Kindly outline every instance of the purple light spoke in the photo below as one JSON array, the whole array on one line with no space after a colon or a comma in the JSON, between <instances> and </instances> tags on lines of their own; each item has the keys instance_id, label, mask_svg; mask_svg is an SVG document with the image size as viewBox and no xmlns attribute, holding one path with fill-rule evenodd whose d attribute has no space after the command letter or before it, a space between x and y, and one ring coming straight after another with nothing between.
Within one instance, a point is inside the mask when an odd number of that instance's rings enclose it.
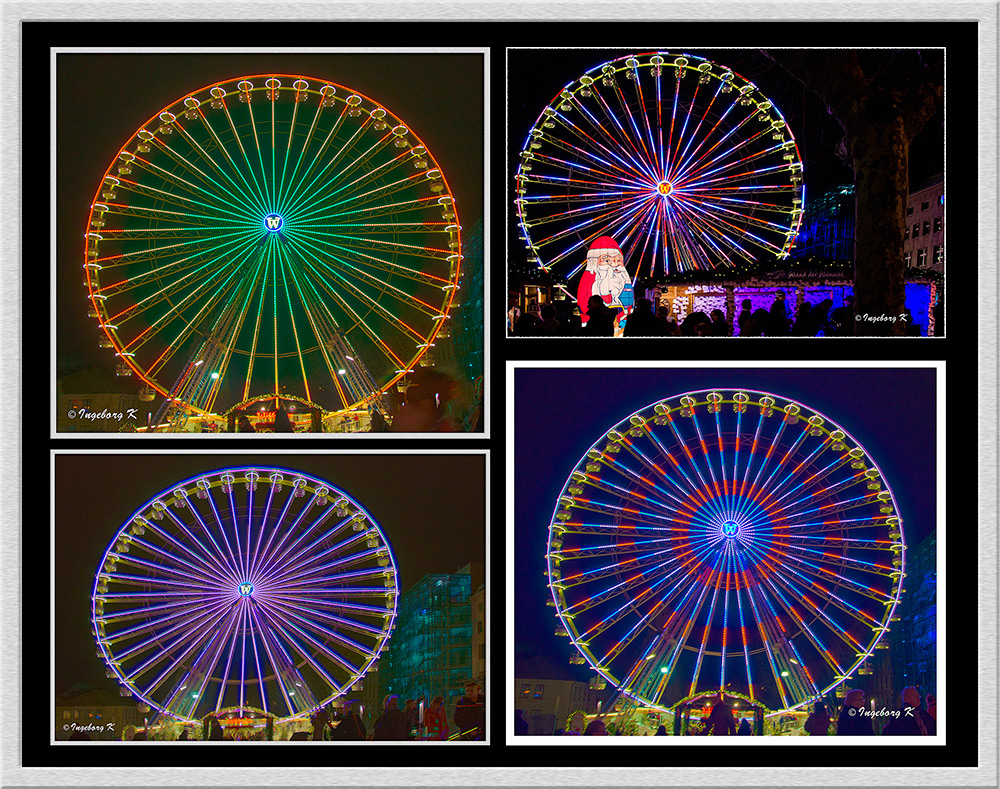
<instances>
[{"instance_id":1,"label":"purple light spoke","mask_svg":"<svg viewBox=\"0 0 1000 789\"><path fill-rule=\"evenodd\" d=\"M285 503L273 529L266 542L263 551L256 551L255 562L251 577L256 577L267 561L266 556L275 537L279 532L278 525L285 524L287 515L293 501L294 501L294 485L287 495ZM281 530L282 540L297 528L308 507L304 506L293 523L285 529Z\"/></svg>"},{"instance_id":2,"label":"purple light spoke","mask_svg":"<svg viewBox=\"0 0 1000 789\"><path fill-rule=\"evenodd\" d=\"M262 708L266 714L268 711L268 706L266 688L264 679L264 675L261 670L261 667L256 636L251 624L251 642L253 647L255 663L261 698ZM249 606L249 612L247 618L248 623L257 621L253 615L253 606L251 602Z\"/></svg>"},{"instance_id":3,"label":"purple light spoke","mask_svg":"<svg viewBox=\"0 0 1000 789\"><path fill-rule=\"evenodd\" d=\"M292 703L282 680L282 673L277 663L274 658L268 638L273 637L266 628L262 627L257 615L257 608L251 608L251 616L257 624L257 628L260 633L264 648L273 669L276 683L286 703L290 715L294 715L296 711Z\"/></svg>"},{"instance_id":4,"label":"purple light spoke","mask_svg":"<svg viewBox=\"0 0 1000 789\"><path fill-rule=\"evenodd\" d=\"M310 653L300 645L296 639L291 636L285 628L284 623L277 619L272 617L265 607L261 607L260 612L271 624L273 629L283 635L286 643L293 649L321 675L326 679L330 687L336 694L341 691L342 687ZM329 650L295 625L289 623L289 626L314 646L348 671L352 677L356 676L357 669Z\"/></svg>"},{"instance_id":5,"label":"purple light spoke","mask_svg":"<svg viewBox=\"0 0 1000 789\"><path fill-rule=\"evenodd\" d=\"M327 556L341 552L352 544L368 537L366 532L357 532L347 539L319 553L308 556L300 554L286 562L282 568L276 569L274 573L266 578L261 578L261 584L275 584L294 579L304 575L310 575L328 568L338 566L345 563L355 562L376 554L380 549L379 547L346 556L332 562L313 567L309 566L315 563L321 561Z\"/></svg>"},{"instance_id":6,"label":"purple light spoke","mask_svg":"<svg viewBox=\"0 0 1000 789\"><path fill-rule=\"evenodd\" d=\"M315 670L323 675L334 689L339 692L341 686L333 679L322 665L316 661L311 653L300 644L288 631L286 627L294 631L302 638L347 672L352 678L357 675L359 668L355 666L322 643L318 641L302 628L289 621L280 620L271 614L266 607L261 606L261 614L270 621L274 629L283 635L287 644L301 655ZM293 619L301 619L293 614Z\"/></svg>"},{"instance_id":7,"label":"purple light spoke","mask_svg":"<svg viewBox=\"0 0 1000 789\"><path fill-rule=\"evenodd\" d=\"M240 605L241 639L242 646L241 651L240 682L239 688L240 708L242 710L245 704L245 694L246 676L245 672L246 664L246 651L247 613L248 599L245 597Z\"/></svg>"},{"instance_id":8,"label":"purple light spoke","mask_svg":"<svg viewBox=\"0 0 1000 789\"><path fill-rule=\"evenodd\" d=\"M189 644L173 661L163 673L146 688L145 693L149 693L156 689L181 661L194 651L211 633L213 628L219 623L226 614L226 610L218 611L211 617L199 617L195 625L183 631L167 645L156 652L143 663L129 671L125 678L130 681L142 674L150 667L171 657L173 648L183 643L192 636ZM163 637L180 628L174 627L164 632ZM128 650L119 657L123 658L130 654L135 650Z\"/></svg>"},{"instance_id":9,"label":"purple light spoke","mask_svg":"<svg viewBox=\"0 0 1000 789\"><path fill-rule=\"evenodd\" d=\"M284 566L290 561L284 558L300 544L315 529L322 524L325 519L333 512L333 506L326 506L317 519L308 526L298 538L283 551L281 555L273 558L262 571L262 578L267 579L270 575L270 568L278 566ZM335 531L345 525L349 520L351 516L347 516L333 531ZM333 532L326 532L317 537L313 544L328 536ZM284 562L284 564L278 564Z\"/></svg>"},{"instance_id":10,"label":"purple light spoke","mask_svg":"<svg viewBox=\"0 0 1000 789\"><path fill-rule=\"evenodd\" d=\"M234 627L230 631L231 634L229 650L225 669L221 676L220 687L215 709L217 713L222 707L225 694L227 687L227 680L230 675L230 670L235 649L238 629ZM234 606L234 622L238 619L242 620L242 609L238 606Z\"/></svg>"},{"instance_id":11,"label":"purple light spoke","mask_svg":"<svg viewBox=\"0 0 1000 789\"><path fill-rule=\"evenodd\" d=\"M195 586L199 588L214 587L218 581L202 575L197 572L197 568L192 568L196 572L191 572L146 560L130 554L119 554L118 559L120 564L129 564L141 569L150 569L157 573L188 580L205 586ZM159 576L149 576L150 583L159 580Z\"/></svg>"},{"instance_id":12,"label":"purple light spoke","mask_svg":"<svg viewBox=\"0 0 1000 789\"><path fill-rule=\"evenodd\" d=\"M231 545L226 534L226 529L222 521L221 516L217 508L213 497L209 494L208 500L212 509L219 532L222 536L226 544L227 550L232 561L231 569L234 576L238 574L239 562L236 556L233 552Z\"/></svg>"},{"instance_id":13,"label":"purple light spoke","mask_svg":"<svg viewBox=\"0 0 1000 789\"><path fill-rule=\"evenodd\" d=\"M147 618L142 624L133 627L115 631L106 635L105 642L111 642L120 641L126 637L131 635L156 628L168 622L181 618L185 619L193 613L209 608L215 611L221 606L217 599L202 603L192 608L190 602L186 602L183 609L151 619Z\"/></svg>"},{"instance_id":14,"label":"purple light spoke","mask_svg":"<svg viewBox=\"0 0 1000 789\"><path fill-rule=\"evenodd\" d=\"M324 620L370 635L378 636L382 634L381 628L376 627L352 620L326 613L310 607L289 602L282 598L270 598L267 603L278 608L286 608L312 615ZM309 603L314 604L319 601L310 598Z\"/></svg>"},{"instance_id":15,"label":"purple light spoke","mask_svg":"<svg viewBox=\"0 0 1000 789\"><path fill-rule=\"evenodd\" d=\"M260 556L260 548L263 536L267 528L267 524L275 491L282 486L272 484L270 488L267 502L260 526L257 543L252 554L252 560L246 576L248 579L253 577L256 564ZM272 535L276 530L272 529L271 531ZM282 521L279 517L279 523ZM289 495L289 502L291 498Z\"/></svg>"},{"instance_id":16,"label":"purple light spoke","mask_svg":"<svg viewBox=\"0 0 1000 789\"><path fill-rule=\"evenodd\" d=\"M197 566L171 554L163 547L156 545L137 536L133 536L130 541L135 544L140 545L149 552L158 554L168 560L176 563L188 568L196 574L205 572L205 568ZM211 576L205 575L204 580L211 582ZM225 574L227 569L219 565L219 569Z\"/></svg>"},{"instance_id":17,"label":"purple light spoke","mask_svg":"<svg viewBox=\"0 0 1000 789\"><path fill-rule=\"evenodd\" d=\"M232 518L232 528L236 545L236 570L245 577L243 570L243 552L239 537L238 519L236 513L234 496L233 492L236 484L234 479L232 484L228 485L228 496Z\"/></svg>"},{"instance_id":18,"label":"purple light spoke","mask_svg":"<svg viewBox=\"0 0 1000 789\"><path fill-rule=\"evenodd\" d=\"M264 556L261 561L259 573L266 574L269 568L282 558L285 554L278 555L278 551L280 551L286 540L294 534L302 520L311 512L317 499L314 493L312 498L300 511L295 520L284 532L278 542L268 555ZM313 526L309 526L305 531L290 547L293 548L295 544L304 537Z\"/></svg>"},{"instance_id":19,"label":"purple light spoke","mask_svg":"<svg viewBox=\"0 0 1000 789\"><path fill-rule=\"evenodd\" d=\"M178 527L191 539L196 543L204 555L195 557L202 562L206 559L211 561L213 558L211 553L193 534L187 527L177 516L173 511L168 508L164 511ZM189 505L186 509L190 509Z\"/></svg>"}]
</instances>

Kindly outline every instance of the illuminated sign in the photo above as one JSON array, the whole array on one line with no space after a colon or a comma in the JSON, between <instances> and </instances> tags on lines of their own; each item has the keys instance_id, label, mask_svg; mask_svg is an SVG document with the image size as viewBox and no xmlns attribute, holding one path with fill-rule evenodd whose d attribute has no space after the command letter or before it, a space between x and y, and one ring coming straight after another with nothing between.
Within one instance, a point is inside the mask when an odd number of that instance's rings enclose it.
<instances>
[{"instance_id":1,"label":"illuminated sign","mask_svg":"<svg viewBox=\"0 0 1000 789\"><path fill-rule=\"evenodd\" d=\"M241 584L239 588L241 595L246 596L250 596L253 591L253 586L250 582L245 582Z\"/></svg>"},{"instance_id":2,"label":"illuminated sign","mask_svg":"<svg viewBox=\"0 0 1000 789\"><path fill-rule=\"evenodd\" d=\"M269 214L264 219L264 228L269 232L277 232L281 230L283 223L283 218L277 214Z\"/></svg>"}]
</instances>

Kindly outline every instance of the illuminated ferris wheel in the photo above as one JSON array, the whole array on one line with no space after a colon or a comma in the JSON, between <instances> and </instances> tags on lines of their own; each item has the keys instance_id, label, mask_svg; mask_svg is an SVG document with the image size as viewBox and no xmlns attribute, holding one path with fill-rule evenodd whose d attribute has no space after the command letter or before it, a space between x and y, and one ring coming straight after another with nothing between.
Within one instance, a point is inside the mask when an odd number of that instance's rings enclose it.
<instances>
[{"instance_id":1,"label":"illuminated ferris wheel","mask_svg":"<svg viewBox=\"0 0 1000 789\"><path fill-rule=\"evenodd\" d=\"M856 440L827 417L789 398L747 390L704 390L666 398L628 416L601 436L577 463L563 487L549 527L547 554L550 601L558 616L557 634L568 637L574 649L570 662L588 665L633 703L664 709L696 693L722 689L743 694L773 710L795 709L840 687L854 673L868 674L874 651L888 648L887 634L903 589L905 546L899 509L881 469Z\"/></svg>"},{"instance_id":2,"label":"illuminated ferris wheel","mask_svg":"<svg viewBox=\"0 0 1000 789\"><path fill-rule=\"evenodd\" d=\"M516 176L515 203L530 263L571 280L582 271L590 242L607 235L618 242L632 278L740 267L762 258L787 258L802 218L802 163L793 134L776 106L752 82L727 68L694 55L647 51L598 64L565 86L543 109L525 139Z\"/></svg>"},{"instance_id":3,"label":"illuminated ferris wheel","mask_svg":"<svg viewBox=\"0 0 1000 789\"><path fill-rule=\"evenodd\" d=\"M172 720L192 720L225 708L258 708L280 720L299 717L362 686L363 675L375 669L393 628L399 597L394 555L380 526L356 501L327 482L298 472L268 467L221 469L182 481L147 501L117 530L98 566L92 593L92 631L109 676L119 682L122 695L134 697Z\"/></svg>"},{"instance_id":4,"label":"illuminated ferris wheel","mask_svg":"<svg viewBox=\"0 0 1000 789\"><path fill-rule=\"evenodd\" d=\"M226 80L192 92L152 115L128 140L109 165L91 207L84 251L90 316L100 323L101 345L115 350L120 375L136 374L142 382L140 397L150 401L157 392L189 414L220 413L235 404L268 394L295 396L335 414L359 405L378 406L382 392L412 370L439 336L444 336L460 273L461 230L449 184L431 152L405 123L377 101L331 81L294 75L268 74Z\"/></svg>"}]
</instances>

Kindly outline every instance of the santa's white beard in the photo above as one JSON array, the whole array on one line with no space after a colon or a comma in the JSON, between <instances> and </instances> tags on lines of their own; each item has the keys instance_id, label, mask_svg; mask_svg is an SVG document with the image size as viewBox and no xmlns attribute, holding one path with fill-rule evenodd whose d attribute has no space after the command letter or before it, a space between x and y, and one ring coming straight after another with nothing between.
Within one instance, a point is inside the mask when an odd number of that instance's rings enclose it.
<instances>
[{"instance_id":1,"label":"santa's white beard","mask_svg":"<svg viewBox=\"0 0 1000 789\"><path fill-rule=\"evenodd\" d=\"M622 266L613 269L605 266L599 266L596 273L596 277L593 292L602 296L611 295L613 304L619 302L620 295L629 282L627 270Z\"/></svg>"}]
</instances>

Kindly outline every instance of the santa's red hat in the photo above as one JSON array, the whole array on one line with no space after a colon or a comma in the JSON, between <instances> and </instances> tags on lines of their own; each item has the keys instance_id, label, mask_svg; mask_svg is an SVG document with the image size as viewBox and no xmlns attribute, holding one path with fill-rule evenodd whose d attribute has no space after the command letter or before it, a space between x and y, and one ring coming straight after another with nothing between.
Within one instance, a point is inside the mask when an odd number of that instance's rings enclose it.
<instances>
[{"instance_id":1,"label":"santa's red hat","mask_svg":"<svg viewBox=\"0 0 1000 789\"><path fill-rule=\"evenodd\" d=\"M608 236L603 236L594 240L589 247L588 257L594 257L600 252L611 250L621 253L621 249L615 240Z\"/></svg>"}]
</instances>

